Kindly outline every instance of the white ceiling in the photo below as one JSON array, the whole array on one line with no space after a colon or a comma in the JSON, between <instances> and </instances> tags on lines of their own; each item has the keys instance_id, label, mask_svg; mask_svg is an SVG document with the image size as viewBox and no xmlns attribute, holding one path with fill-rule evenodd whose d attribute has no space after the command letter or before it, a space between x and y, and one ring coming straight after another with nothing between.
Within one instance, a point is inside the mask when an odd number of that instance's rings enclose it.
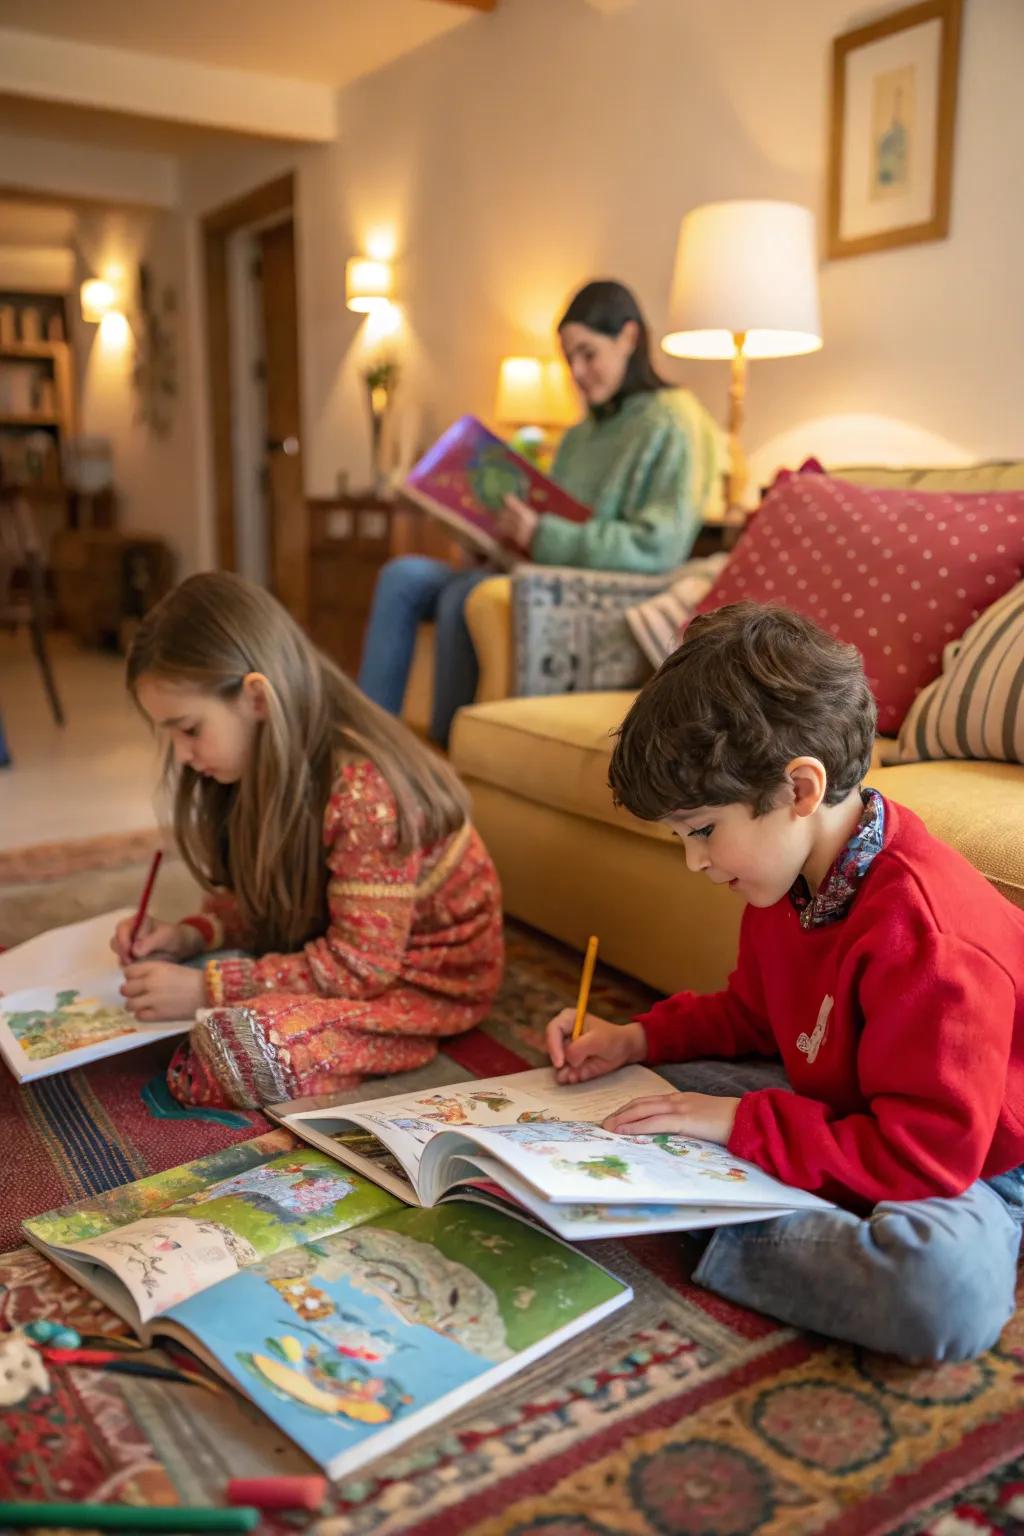
<instances>
[{"instance_id":1,"label":"white ceiling","mask_svg":"<svg viewBox=\"0 0 1024 1536\"><path fill-rule=\"evenodd\" d=\"M165 56L191 62L224 66L339 87L466 23L487 24L487 16L447 0L125 0L0 0L0 25L57 38Z\"/></svg>"}]
</instances>

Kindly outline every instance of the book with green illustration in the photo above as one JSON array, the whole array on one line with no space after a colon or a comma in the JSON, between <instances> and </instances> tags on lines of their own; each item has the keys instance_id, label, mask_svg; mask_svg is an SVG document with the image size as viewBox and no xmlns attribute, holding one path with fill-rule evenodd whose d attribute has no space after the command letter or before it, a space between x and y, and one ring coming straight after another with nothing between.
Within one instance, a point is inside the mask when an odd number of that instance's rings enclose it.
<instances>
[{"instance_id":1,"label":"book with green illustration","mask_svg":"<svg viewBox=\"0 0 1024 1536\"><path fill-rule=\"evenodd\" d=\"M501 536L495 517L511 494L540 514L550 513L574 522L588 521L591 511L473 417L466 414L449 427L409 473L402 487L403 493L419 507L447 524L465 543L501 564L510 565L528 558L526 551L511 549Z\"/></svg>"},{"instance_id":2,"label":"book with green illustration","mask_svg":"<svg viewBox=\"0 0 1024 1536\"><path fill-rule=\"evenodd\" d=\"M128 908L48 931L0 955L0 1055L18 1081L24 1083L187 1031L192 1020L143 1025L127 1011L120 989L124 979L109 946L118 920L132 914Z\"/></svg>"},{"instance_id":3,"label":"book with green illustration","mask_svg":"<svg viewBox=\"0 0 1024 1536\"><path fill-rule=\"evenodd\" d=\"M424 1210L411 1208L351 1169L279 1129L190 1163L22 1223L26 1237L64 1271L105 1303L146 1343L164 1334L180 1342L245 1395L334 1478L346 1475L462 1406L628 1303L632 1291L602 1268L535 1225L469 1197Z\"/></svg>"},{"instance_id":4,"label":"book with green illustration","mask_svg":"<svg viewBox=\"0 0 1024 1536\"><path fill-rule=\"evenodd\" d=\"M643 1066L629 1066L600 1079L571 1086L558 1085L550 1068L334 1105L279 1104L267 1111L287 1129L365 1175L404 1201L430 1209L452 1192L472 1186L479 1195L528 1212L566 1240L699 1228L765 1219L798 1209L828 1208L829 1203L809 1192L788 1186L717 1144L686 1135L631 1136L605 1131L601 1122L630 1099L666 1092L666 1080Z\"/></svg>"}]
</instances>

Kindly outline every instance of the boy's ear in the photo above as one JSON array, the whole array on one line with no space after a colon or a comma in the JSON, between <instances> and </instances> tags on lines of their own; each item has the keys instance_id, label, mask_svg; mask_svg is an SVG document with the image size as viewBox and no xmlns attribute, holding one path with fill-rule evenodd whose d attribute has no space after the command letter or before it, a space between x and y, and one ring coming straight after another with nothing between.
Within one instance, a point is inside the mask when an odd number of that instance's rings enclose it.
<instances>
[{"instance_id":1,"label":"boy's ear","mask_svg":"<svg viewBox=\"0 0 1024 1536\"><path fill-rule=\"evenodd\" d=\"M243 680L242 688L244 697L252 712L254 718L258 720L265 720L268 714L267 695L271 685L264 674L256 672L250 672Z\"/></svg>"},{"instance_id":2,"label":"boy's ear","mask_svg":"<svg viewBox=\"0 0 1024 1536\"><path fill-rule=\"evenodd\" d=\"M821 761L812 757L801 757L791 761L786 767L786 775L793 792L793 808L798 816L808 816L814 813L823 802L827 788L827 773Z\"/></svg>"}]
</instances>

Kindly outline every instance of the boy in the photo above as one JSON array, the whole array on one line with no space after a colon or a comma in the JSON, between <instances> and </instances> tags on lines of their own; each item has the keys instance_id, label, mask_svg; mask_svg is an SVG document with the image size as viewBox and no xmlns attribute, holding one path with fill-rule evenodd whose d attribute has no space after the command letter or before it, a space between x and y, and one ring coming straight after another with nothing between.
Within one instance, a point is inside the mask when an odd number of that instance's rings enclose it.
<instances>
[{"instance_id":1,"label":"boy","mask_svg":"<svg viewBox=\"0 0 1024 1536\"><path fill-rule=\"evenodd\" d=\"M572 1043L572 1009L548 1025L548 1047L560 1082L579 1082L632 1062L691 1062L666 1074L679 1090L627 1103L605 1125L628 1134L680 1131L719 1142L787 1182L844 1206L716 1230L693 1275L701 1285L793 1324L917 1361L970 1358L993 1344L1012 1312L1024 1198L1024 918L961 856L932 837L914 813L861 786L870 766L876 712L858 653L790 611L743 602L694 620L681 646L642 690L620 729L609 772L614 798L640 818L665 821L683 843L688 867L745 898L737 966L724 991L713 995L677 994L623 1027L588 1014L586 1031ZM781 1057L781 1067L733 1058Z\"/></svg>"}]
</instances>

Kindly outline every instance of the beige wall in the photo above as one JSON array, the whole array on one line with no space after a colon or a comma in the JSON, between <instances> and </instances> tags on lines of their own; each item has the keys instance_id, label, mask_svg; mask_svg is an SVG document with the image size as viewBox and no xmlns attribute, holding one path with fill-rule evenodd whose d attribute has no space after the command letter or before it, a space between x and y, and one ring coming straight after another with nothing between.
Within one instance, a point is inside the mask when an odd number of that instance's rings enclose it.
<instances>
[{"instance_id":1,"label":"beige wall","mask_svg":"<svg viewBox=\"0 0 1024 1536\"><path fill-rule=\"evenodd\" d=\"M160 435L138 417L138 400L131 381L139 344L131 338L110 338L104 327L83 324L75 294L69 307L79 374L79 407L81 432L108 438L112 444L121 526L129 531L151 533L164 539L175 552L181 576L202 564L202 506L192 398L193 357L183 311L186 294L186 222L179 214L125 211L82 211L77 215L74 239L80 278L121 270L129 315L137 331L142 329L136 303L137 267L142 260L149 265L158 300L168 286L174 291L178 308L173 324L178 374L178 393L167 434Z\"/></svg>"},{"instance_id":2,"label":"beige wall","mask_svg":"<svg viewBox=\"0 0 1024 1536\"><path fill-rule=\"evenodd\" d=\"M83 332L83 427L112 437L126 523L165 535L188 570L214 561L199 216L288 169L296 169L305 472L310 494L332 494L342 471L357 485L367 477L368 427L360 378L366 331L343 304L344 262L380 234L394 241L404 321L399 436L410 452L463 410L490 415L498 359L507 352L552 349L551 325L572 288L592 275L617 275L636 287L660 335L680 217L699 202L726 197L775 196L823 209L831 38L879 13L846 0L503 0L500 7L339 93L337 143L310 148L207 140L184 159L23 138L10 144L23 184L49 191L178 202L176 211L81 216L83 263L149 254L157 274L181 292L181 391L173 434L158 440L134 420L128 358L100 354L94 331ZM939 462L1024 453L1024 316L1019 269L1024 240L1024 204L1016 193L1024 147L1019 60L1024 56L1024 0L966 0L956 143L952 232L949 240L822 265L825 350L812 357L753 366L746 434L755 481L809 451L837 461ZM725 412L725 366L661 361L666 376L695 386L715 411Z\"/></svg>"},{"instance_id":3,"label":"beige wall","mask_svg":"<svg viewBox=\"0 0 1024 1536\"><path fill-rule=\"evenodd\" d=\"M841 0L504 0L497 11L340 93L338 145L185 167L183 186L189 208L209 207L291 164L298 169L306 476L311 494L331 493L339 470L365 476L368 434L358 376L360 325L343 307L343 262L382 229L395 238L405 323L406 435L425 437L462 410L489 413L498 358L505 352L551 347L550 324L572 287L591 275L617 275L637 287L657 332L663 325L678 222L691 205L722 197L779 196L823 210L831 38L879 12ZM1024 453L1024 318L1019 271L1024 238L1024 204L1013 190L1024 155L1020 60L1024 55L1024 4L1019 0L968 0L965 10L951 236L949 240L826 264L821 273L826 348L817 356L754 366L746 431L756 477L763 477L779 459L814 450L831 459L933 460ZM666 375L695 385L714 409L724 409L725 367L663 360Z\"/></svg>"}]
</instances>

